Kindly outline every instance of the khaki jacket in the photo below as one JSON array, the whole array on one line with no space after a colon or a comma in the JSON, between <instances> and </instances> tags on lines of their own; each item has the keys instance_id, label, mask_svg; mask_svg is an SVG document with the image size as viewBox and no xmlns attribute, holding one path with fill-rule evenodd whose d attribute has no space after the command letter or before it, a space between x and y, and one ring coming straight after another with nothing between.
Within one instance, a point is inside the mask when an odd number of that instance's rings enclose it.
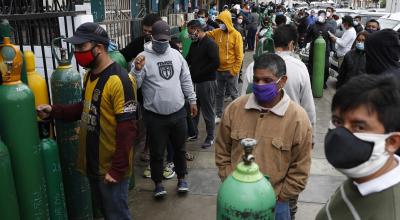
<instances>
[{"instance_id":1,"label":"khaki jacket","mask_svg":"<svg viewBox=\"0 0 400 220\"><path fill-rule=\"evenodd\" d=\"M260 170L264 175L268 175L277 196L286 201L290 198L295 198L305 188L310 171L312 142L312 131L311 124L305 111L297 104L290 100L285 91L282 100L273 108L269 110L262 109L257 104L253 94L238 98L227 107L224 113L217 135L215 149L215 156L216 164L219 170L219 176L223 180L233 171L238 163L242 161L243 148L240 144L241 139L248 138L254 138L258 142L253 152Z\"/></svg>"}]
</instances>

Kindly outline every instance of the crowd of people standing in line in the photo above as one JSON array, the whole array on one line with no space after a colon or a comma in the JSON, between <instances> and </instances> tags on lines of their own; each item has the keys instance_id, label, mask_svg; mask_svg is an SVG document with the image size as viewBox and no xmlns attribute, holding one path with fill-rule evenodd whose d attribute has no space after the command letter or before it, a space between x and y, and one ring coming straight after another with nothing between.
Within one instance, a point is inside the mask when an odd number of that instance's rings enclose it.
<instances>
[{"instance_id":1,"label":"crowd of people standing in line","mask_svg":"<svg viewBox=\"0 0 400 220\"><path fill-rule=\"evenodd\" d=\"M194 159L186 150L184 142L200 138L198 127L201 113L205 122L206 136L201 148L215 147L215 159L219 177L224 180L241 160L243 150L239 141L245 138L255 138L258 144L253 153L262 173L268 174L277 197L275 216L277 220L295 219L298 195L305 189L310 172L314 130L316 125L316 112L311 90L309 68L295 55L296 48L311 42L310 56L312 56L312 43L321 33L326 42L326 59L334 52L339 64L338 90L332 101L332 123L325 142L327 160L334 167L352 180L345 183L316 218L328 220L331 215L340 220L344 216L357 216L368 217L382 214L389 219L395 219L396 208L386 209L399 200L395 193L400 186L399 159L394 153L400 148L400 93L397 78L400 73L400 47L399 34L391 30L380 30L377 20L369 20L363 32L358 19L344 16L339 29L334 19L334 8L329 8L308 14L301 10L292 19L281 4L275 7L271 16L260 17L257 6L246 5L242 8L234 7L230 10L226 6L213 20L214 12L199 9L195 19L186 23L191 45L186 58L181 54L182 42L172 36L169 25L156 14L149 14L143 19L142 35L120 51L127 61L133 62L129 73L109 58L108 51L110 40L106 31L96 23L83 23L67 41L75 46L75 56L79 65L87 69L82 102L67 105L39 106L38 113L41 118L51 117L69 121L81 119L80 169L89 177L92 190L106 219L131 219L127 201L129 177L132 166L132 144L139 134L145 131L146 143L141 158L150 161L144 175L154 182L154 197L158 199L164 198L168 192L161 181L177 176L177 193L189 192L189 184L186 180L188 160ZM246 68L252 75L251 94L239 96L238 84L245 50L254 51L256 36L260 26L273 29L274 53L261 54ZM376 206L376 199L385 198L379 202L379 211L374 212L370 207ZM224 99L228 95L234 100L224 108ZM354 208L344 211L343 205L350 205ZM167 151L167 163L163 163L165 150ZM325 82L330 74L326 68Z\"/></svg>"}]
</instances>

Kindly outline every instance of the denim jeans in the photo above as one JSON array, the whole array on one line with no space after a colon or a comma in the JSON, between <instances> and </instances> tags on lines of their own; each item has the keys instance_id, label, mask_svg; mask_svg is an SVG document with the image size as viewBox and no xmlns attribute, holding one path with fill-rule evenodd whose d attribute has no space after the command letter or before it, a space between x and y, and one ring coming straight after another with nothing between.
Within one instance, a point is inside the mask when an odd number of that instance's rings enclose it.
<instances>
[{"instance_id":1,"label":"denim jeans","mask_svg":"<svg viewBox=\"0 0 400 220\"><path fill-rule=\"evenodd\" d=\"M105 183L103 178L89 178L90 184L93 200L93 207L98 207L104 215L104 220L131 220L131 217L128 205L128 195L129 179L124 179L117 183L113 184L109 184Z\"/></svg>"},{"instance_id":2,"label":"denim jeans","mask_svg":"<svg viewBox=\"0 0 400 220\"><path fill-rule=\"evenodd\" d=\"M287 202L277 201L275 209L275 220L291 220L289 204L289 202Z\"/></svg>"}]
</instances>

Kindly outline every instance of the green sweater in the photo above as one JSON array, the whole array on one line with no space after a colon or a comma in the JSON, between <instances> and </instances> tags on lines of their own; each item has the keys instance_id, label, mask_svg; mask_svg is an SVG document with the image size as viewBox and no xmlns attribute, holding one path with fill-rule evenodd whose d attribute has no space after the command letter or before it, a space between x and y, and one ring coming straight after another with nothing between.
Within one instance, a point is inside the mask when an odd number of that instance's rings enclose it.
<instances>
[{"instance_id":1,"label":"green sweater","mask_svg":"<svg viewBox=\"0 0 400 220\"><path fill-rule=\"evenodd\" d=\"M383 191L377 193L373 193L363 197L359 192L357 188L349 178L337 189L323 209L320 210L315 220L393 220L400 220L400 183L397 184ZM329 212L330 216L328 216L327 209ZM342 196L344 192L345 196Z\"/></svg>"}]
</instances>

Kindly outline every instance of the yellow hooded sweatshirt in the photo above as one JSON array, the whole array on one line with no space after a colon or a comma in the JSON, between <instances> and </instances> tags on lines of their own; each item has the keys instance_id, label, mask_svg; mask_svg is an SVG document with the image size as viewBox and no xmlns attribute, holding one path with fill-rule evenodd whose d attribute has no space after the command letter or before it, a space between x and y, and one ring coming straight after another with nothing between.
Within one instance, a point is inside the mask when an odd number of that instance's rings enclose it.
<instances>
[{"instance_id":1,"label":"yellow hooded sweatshirt","mask_svg":"<svg viewBox=\"0 0 400 220\"><path fill-rule=\"evenodd\" d=\"M207 35L214 39L218 46L219 46L219 50L220 64L217 71L228 71L234 76L239 74L243 59L243 40L241 34L233 27L231 15L229 11L225 10L225 11L221 12L217 18L217 20L222 21L226 26L228 31L226 32L218 28L213 30L214 31L207 32Z\"/></svg>"}]
</instances>

